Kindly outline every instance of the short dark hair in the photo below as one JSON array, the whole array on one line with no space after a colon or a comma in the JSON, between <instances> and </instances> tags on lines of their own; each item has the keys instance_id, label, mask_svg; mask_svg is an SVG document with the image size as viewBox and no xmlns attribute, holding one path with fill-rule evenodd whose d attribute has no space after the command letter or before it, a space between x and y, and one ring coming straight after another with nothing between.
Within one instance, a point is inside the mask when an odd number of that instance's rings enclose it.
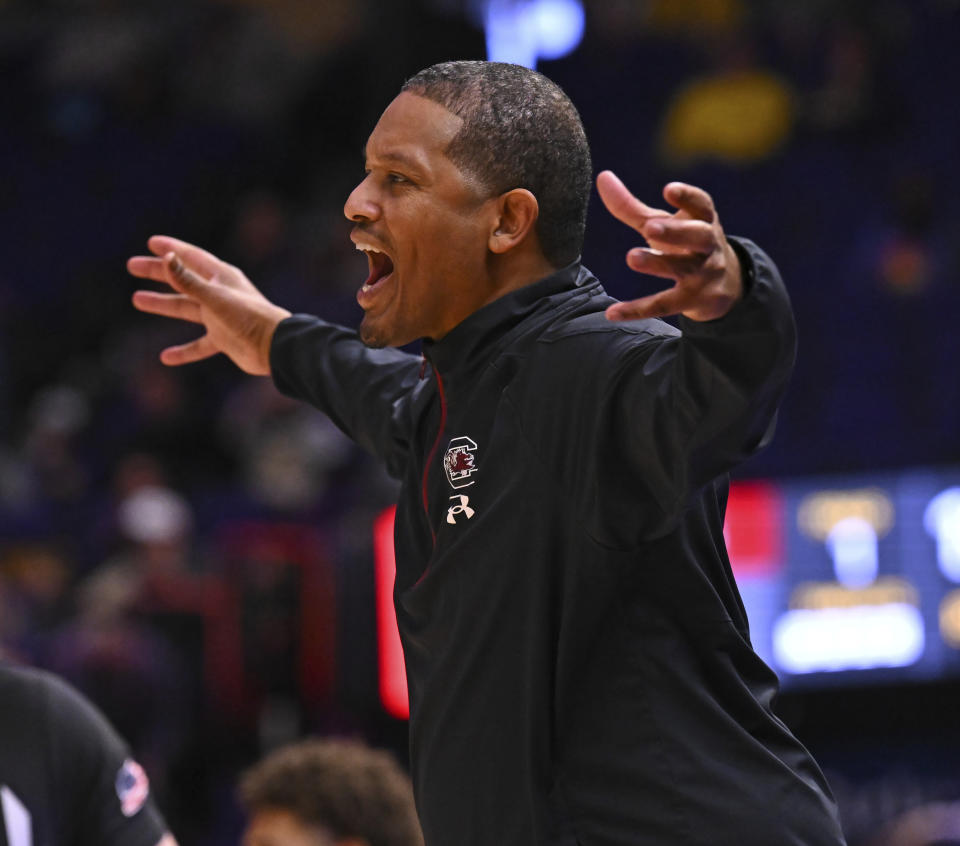
<instances>
[{"instance_id":1,"label":"short dark hair","mask_svg":"<svg viewBox=\"0 0 960 846\"><path fill-rule=\"evenodd\" d=\"M309 739L278 749L245 772L241 777L239 792L242 805L249 816L266 809L288 811L305 825L323 828L339 839L354 837L363 839L373 846L423 846L423 838L415 810L410 780L390 754L384 751L372 749L357 741Z\"/></svg>"},{"instance_id":2,"label":"short dark hair","mask_svg":"<svg viewBox=\"0 0 960 846\"><path fill-rule=\"evenodd\" d=\"M520 187L531 191L537 199L540 211L536 229L545 257L557 268L574 261L581 254L592 178L592 167L588 143L581 119L572 102L558 86L542 74L517 64L477 61L456 61L436 64L417 73L405 83L401 90L424 97L440 104L463 120L462 128L444 152L462 170L496 195Z\"/></svg>"}]
</instances>

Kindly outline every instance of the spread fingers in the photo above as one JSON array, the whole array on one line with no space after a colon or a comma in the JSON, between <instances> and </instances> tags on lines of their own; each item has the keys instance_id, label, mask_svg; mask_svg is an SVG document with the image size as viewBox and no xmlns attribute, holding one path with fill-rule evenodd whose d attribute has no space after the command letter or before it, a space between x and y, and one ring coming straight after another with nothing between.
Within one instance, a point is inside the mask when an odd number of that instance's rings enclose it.
<instances>
[{"instance_id":1,"label":"spread fingers","mask_svg":"<svg viewBox=\"0 0 960 846\"><path fill-rule=\"evenodd\" d=\"M132 298L133 304L140 311L178 319L200 324L202 320L199 305L187 296L180 294L166 294L150 291L141 290L134 293Z\"/></svg>"},{"instance_id":2,"label":"spread fingers","mask_svg":"<svg viewBox=\"0 0 960 846\"><path fill-rule=\"evenodd\" d=\"M184 344L168 347L161 352L160 358L163 363L169 366L178 366L199 361L212 357L220 352L206 334L200 338Z\"/></svg>"},{"instance_id":3,"label":"spread fingers","mask_svg":"<svg viewBox=\"0 0 960 846\"><path fill-rule=\"evenodd\" d=\"M702 257L686 255L671 255L658 250L639 247L630 250L627 254L627 265L634 271L649 275L677 280L695 270L702 262Z\"/></svg>"},{"instance_id":4,"label":"spread fingers","mask_svg":"<svg viewBox=\"0 0 960 846\"><path fill-rule=\"evenodd\" d=\"M664 188L663 195L667 202L690 215L694 219L712 223L716 218L716 213L712 197L704 190L696 186L681 182L671 182Z\"/></svg>"},{"instance_id":5,"label":"spread fingers","mask_svg":"<svg viewBox=\"0 0 960 846\"><path fill-rule=\"evenodd\" d=\"M712 224L699 220L689 220L673 217L671 218L655 218L649 221L643 226L642 233L649 243L657 248L672 251L678 249L701 254L708 254L714 251L718 246L716 229Z\"/></svg>"}]
</instances>

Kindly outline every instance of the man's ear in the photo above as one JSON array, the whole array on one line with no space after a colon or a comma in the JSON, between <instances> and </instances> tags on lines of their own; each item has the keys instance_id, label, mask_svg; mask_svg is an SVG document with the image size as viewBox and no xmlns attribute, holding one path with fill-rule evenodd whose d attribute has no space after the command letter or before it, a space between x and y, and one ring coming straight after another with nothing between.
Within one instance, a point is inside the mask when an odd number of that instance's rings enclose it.
<instances>
[{"instance_id":1,"label":"man's ear","mask_svg":"<svg viewBox=\"0 0 960 846\"><path fill-rule=\"evenodd\" d=\"M497 216L488 239L488 246L491 252L498 254L506 253L526 239L534 228L539 212L538 200L528 189L517 188L504 193L497 198Z\"/></svg>"}]
</instances>

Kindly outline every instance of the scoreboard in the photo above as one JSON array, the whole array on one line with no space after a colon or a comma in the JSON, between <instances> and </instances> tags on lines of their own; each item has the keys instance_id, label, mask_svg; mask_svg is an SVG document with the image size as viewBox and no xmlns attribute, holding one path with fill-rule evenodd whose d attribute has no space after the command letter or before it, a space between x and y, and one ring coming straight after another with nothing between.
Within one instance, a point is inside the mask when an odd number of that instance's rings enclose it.
<instances>
[{"instance_id":1,"label":"scoreboard","mask_svg":"<svg viewBox=\"0 0 960 846\"><path fill-rule=\"evenodd\" d=\"M960 674L960 470L918 470L895 473L732 483L724 531L731 562L750 622L751 640L759 655L777 672L784 689L889 681L926 680ZM381 700L389 714L407 716L406 682L392 602L393 575L393 509L386 510L374 525L377 590L379 659Z\"/></svg>"},{"instance_id":2,"label":"scoreboard","mask_svg":"<svg viewBox=\"0 0 960 846\"><path fill-rule=\"evenodd\" d=\"M749 616L753 645L764 660L777 671L785 688L888 680L931 679L960 674L960 470L916 470L898 473L735 484L732 488L725 526L728 551Z\"/></svg>"}]
</instances>

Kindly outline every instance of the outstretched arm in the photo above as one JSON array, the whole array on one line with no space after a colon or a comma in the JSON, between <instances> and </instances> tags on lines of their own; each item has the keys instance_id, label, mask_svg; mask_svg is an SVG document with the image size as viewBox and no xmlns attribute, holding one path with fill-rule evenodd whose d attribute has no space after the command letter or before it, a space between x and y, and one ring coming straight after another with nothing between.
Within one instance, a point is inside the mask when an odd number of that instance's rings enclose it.
<instances>
[{"instance_id":1,"label":"outstretched arm","mask_svg":"<svg viewBox=\"0 0 960 846\"><path fill-rule=\"evenodd\" d=\"M175 293L138 290L133 294L133 304L139 310L202 325L206 331L204 335L188 343L167 348L161 352L162 363L174 366L202 360L223 352L245 372L255 375L270 375L269 353L272 338L277 325L291 313L268 301L240 270L198 247L168 236L153 236L147 243L154 256L137 256L128 260L127 269L134 276L167 284Z\"/></svg>"},{"instance_id":2,"label":"outstretched arm","mask_svg":"<svg viewBox=\"0 0 960 846\"><path fill-rule=\"evenodd\" d=\"M280 391L311 403L327 414L351 438L386 461L389 470L398 476L406 452L410 423L398 398L410 392L418 380L419 358L394 349L368 350L354 332L305 315L296 316L266 299L240 270L196 246L167 236L153 236L147 243L154 256L137 256L128 260L128 272L137 277L163 283L174 289L172 293L137 290L132 301L138 310L202 325L206 333L192 342L163 349L160 360L171 367L201 360L223 353L245 372L256 375L271 375Z\"/></svg>"},{"instance_id":3,"label":"outstretched arm","mask_svg":"<svg viewBox=\"0 0 960 846\"><path fill-rule=\"evenodd\" d=\"M609 413L597 422L602 428L592 440L597 444L598 476L616 480L603 489L606 496L597 503L597 529L607 543L628 544L669 531L695 492L765 445L772 435L776 412L794 362L796 333L788 296L776 266L757 246L744 239L728 239L722 230L711 197L701 189L681 183L668 183L663 197L679 210L671 213L643 204L608 170L597 178L602 201L614 215L644 236L649 246L629 250L626 264L636 271L674 280L672 287L641 299L611 305L606 312L610 320L640 320L678 314L680 333L667 330L659 323L648 322L649 340L626 334L610 348L610 359L603 362ZM639 525L634 504L638 491L646 491L645 525Z\"/></svg>"},{"instance_id":4,"label":"outstretched arm","mask_svg":"<svg viewBox=\"0 0 960 846\"><path fill-rule=\"evenodd\" d=\"M663 191L664 199L679 210L673 213L648 206L633 195L612 171L602 171L597 178L598 192L607 209L618 219L641 234L650 246L632 248L627 255L627 266L638 272L674 280L674 286L649 296L611 306L606 313L610 320L631 320L680 314L696 321L708 321L724 316L743 295L743 283L739 259L725 236L710 195L700 188L680 182L670 182Z\"/></svg>"}]
</instances>

